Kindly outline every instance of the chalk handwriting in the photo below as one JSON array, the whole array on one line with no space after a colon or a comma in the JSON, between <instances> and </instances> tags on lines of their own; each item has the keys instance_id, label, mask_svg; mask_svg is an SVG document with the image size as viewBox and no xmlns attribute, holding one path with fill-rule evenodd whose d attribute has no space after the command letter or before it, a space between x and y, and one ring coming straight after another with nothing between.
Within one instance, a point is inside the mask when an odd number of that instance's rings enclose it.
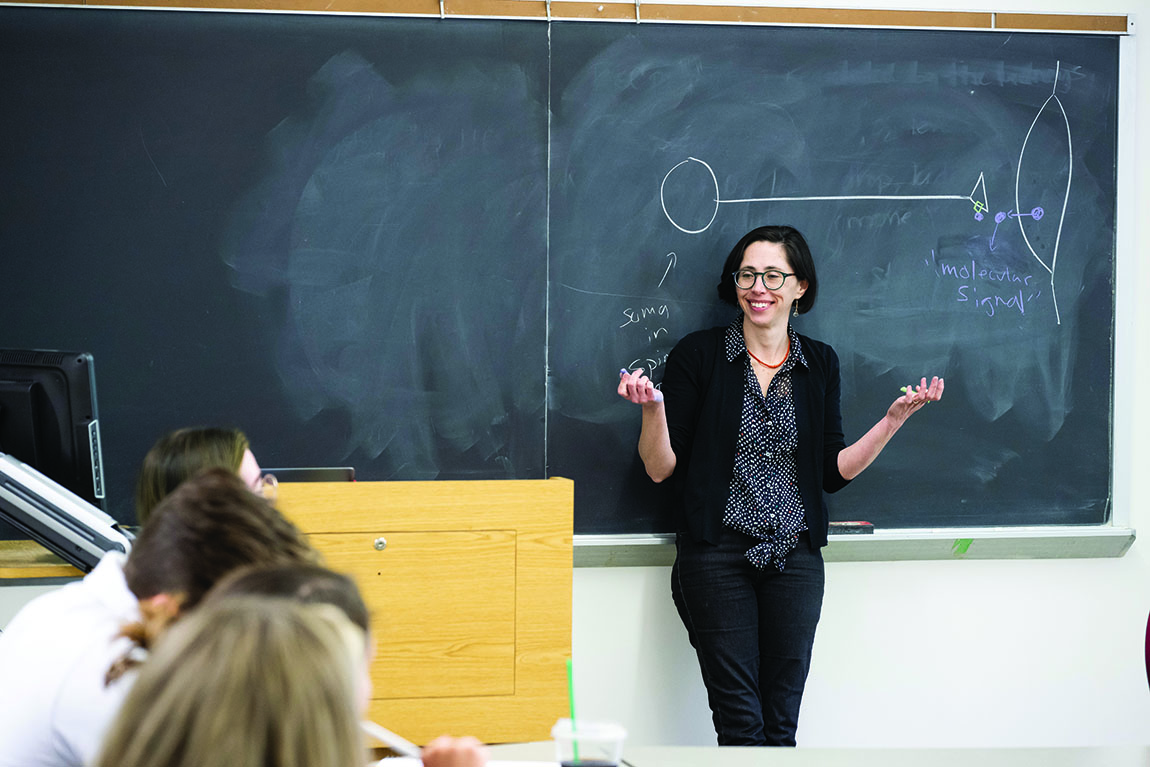
<instances>
[{"instance_id":1,"label":"chalk handwriting","mask_svg":"<svg viewBox=\"0 0 1150 767\"><path fill-rule=\"evenodd\" d=\"M1055 291L1054 278L1061 235L1069 198L1073 161L1071 129L1069 119L1057 94L1062 69L1060 60L1056 65L1051 92L1036 114L1023 142L1016 168L1014 206L1010 211L999 211L995 217L995 227L989 239L990 250L995 250L999 224L1010 218L1016 219L1027 250L1050 275L1050 291L1056 320L1060 325L1060 314ZM970 192L965 194L893 195L884 193L888 187L924 187L936 181L937 172L913 167L911 181L897 181L890 174L863 168L853 169L845 187L877 189L880 194L834 195L801 195L722 199L716 173L705 160L689 156L669 168L660 184L659 197L664 215L674 227L687 234L699 234L709 229L716 219L721 205L773 202L964 200L972 204L974 220L982 222L991 209L987 199L984 174L980 172ZM1042 207L1032 207L1029 213L1022 212L1020 200L1021 176L1027 145L1039 120L1048 108L1055 111L1054 120L1060 119L1065 128L1068 169L1064 199L1049 260L1038 255L1023 220L1040 221L1047 213ZM674 214L668 209L667 190L669 183L679 186L689 184L698 188L699 193L694 195L695 210L678 210ZM904 224L909 213L850 217L846 228L866 228L886 222L898 225ZM933 130L933 126L916 118L912 123L913 133L924 133ZM1064 78L1069 81L1076 73L1068 69ZM1017 308L1022 309L1020 297Z\"/></svg>"},{"instance_id":2,"label":"chalk handwriting","mask_svg":"<svg viewBox=\"0 0 1150 767\"><path fill-rule=\"evenodd\" d=\"M658 306L653 306L641 307L637 309L629 307L623 310L623 315L628 318L623 324L618 327L622 328L631 324L638 323L647 318L653 316L669 317L669 307L665 304Z\"/></svg>"},{"instance_id":3,"label":"chalk handwriting","mask_svg":"<svg viewBox=\"0 0 1150 767\"><path fill-rule=\"evenodd\" d=\"M663 283L672 269L677 263L677 256L674 252L670 252L667 254L668 264L663 276L658 285L658 287L662 287Z\"/></svg>"},{"instance_id":4,"label":"chalk handwriting","mask_svg":"<svg viewBox=\"0 0 1150 767\"><path fill-rule=\"evenodd\" d=\"M957 283L954 295L957 303L965 304L980 311L990 318L1006 310L1016 311L1019 315L1026 315L1027 306L1043 294L1034 275L1000 264L982 264L975 258L959 263L940 263L932 249L930 259L924 261L940 278Z\"/></svg>"},{"instance_id":5,"label":"chalk handwriting","mask_svg":"<svg viewBox=\"0 0 1150 767\"><path fill-rule=\"evenodd\" d=\"M709 164L691 156L675 165L665 175L659 190L661 206L668 221L679 230L688 234L698 234L707 230L714 221L722 204L742 204L768 202L807 202L863 200L872 201L899 200L965 200L974 204L979 201L983 210L987 208L984 174L980 173L970 192L966 194L898 195L879 194L861 195L829 195L766 197L735 199L722 199L719 193L717 177ZM690 163L695 163L705 171L709 180L706 184L708 197L713 191L713 198L708 200L701 198L697 201L701 204L713 205L709 220L699 228L688 228L677 220L667 208L666 190L669 179L685 166L695 169ZM931 172L921 171L915 166L911 186L919 186L928 183L932 177ZM880 184L880 191L885 187L886 181Z\"/></svg>"},{"instance_id":6,"label":"chalk handwriting","mask_svg":"<svg viewBox=\"0 0 1150 767\"><path fill-rule=\"evenodd\" d=\"M1067 173L1065 193L1049 264L1036 253L1024 226L1022 215L1016 217L1025 243L1032 256L1050 273L1050 289L1057 323L1060 324L1060 314L1055 292L1054 279L1062 230L1069 198L1074 160L1070 124L1064 108L1057 95L1061 62L1057 62L1053 87L1050 95L1039 109L1028 131L1020 152L1016 174L1015 193L1015 210L1023 209L1019 201L1020 189L1020 178L1027 145L1035 126L1046 109L1052 103L1057 106L1058 113L1055 119L1060 118L1064 124L1066 133ZM1042 218L1040 207L1032 210L1031 217L1035 220ZM1035 210L1041 214L1034 216Z\"/></svg>"},{"instance_id":7,"label":"chalk handwriting","mask_svg":"<svg viewBox=\"0 0 1150 767\"><path fill-rule=\"evenodd\" d=\"M995 227L990 239L989 244L990 250L995 250L995 241L997 234L999 225L1007 218L1018 218L1022 216L1028 216L1036 220L1040 220L1044 214L1043 208L1039 207L1035 207L1029 213L1023 214L1018 214L1011 210L1008 212L998 212L995 217ZM976 213L975 219L982 220L981 213Z\"/></svg>"},{"instance_id":8,"label":"chalk handwriting","mask_svg":"<svg viewBox=\"0 0 1150 767\"><path fill-rule=\"evenodd\" d=\"M997 267L999 268L979 266L976 260L972 259L969 263L963 263L958 265L945 263L939 264L940 271L942 276L966 280L982 279L990 282L1017 283L1029 287L1033 278L1030 274L1021 275L1013 271L1007 266Z\"/></svg>"},{"instance_id":9,"label":"chalk handwriting","mask_svg":"<svg viewBox=\"0 0 1150 767\"><path fill-rule=\"evenodd\" d=\"M630 364L625 368L632 371L638 367L643 367L645 374L649 377L653 377L654 373L666 363L669 353L665 354L657 355L653 358L639 358L632 360Z\"/></svg>"},{"instance_id":10,"label":"chalk handwriting","mask_svg":"<svg viewBox=\"0 0 1150 767\"><path fill-rule=\"evenodd\" d=\"M1020 289L1015 293L1005 296L995 293L988 295L979 295L980 291L977 286L963 284L957 288L958 303L970 303L973 307L981 310L989 317L994 317L998 311L1005 309L1016 310L1021 316L1026 314L1026 304L1041 295L1040 290L1030 292L1024 299L1024 290Z\"/></svg>"}]
</instances>

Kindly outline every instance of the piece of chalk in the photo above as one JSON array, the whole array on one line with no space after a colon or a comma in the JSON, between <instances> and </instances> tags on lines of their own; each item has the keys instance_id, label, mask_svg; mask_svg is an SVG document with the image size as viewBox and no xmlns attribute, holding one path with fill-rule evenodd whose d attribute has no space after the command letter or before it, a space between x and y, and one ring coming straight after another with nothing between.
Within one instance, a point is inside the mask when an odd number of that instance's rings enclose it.
<instances>
[{"instance_id":1,"label":"piece of chalk","mask_svg":"<svg viewBox=\"0 0 1150 767\"><path fill-rule=\"evenodd\" d=\"M910 387L904 386L899 390L907 394L916 393L911 391ZM929 404L930 400L924 400L924 404Z\"/></svg>"},{"instance_id":2,"label":"piece of chalk","mask_svg":"<svg viewBox=\"0 0 1150 767\"><path fill-rule=\"evenodd\" d=\"M620 370L620 376L627 375L628 372L625 368Z\"/></svg>"}]
</instances>

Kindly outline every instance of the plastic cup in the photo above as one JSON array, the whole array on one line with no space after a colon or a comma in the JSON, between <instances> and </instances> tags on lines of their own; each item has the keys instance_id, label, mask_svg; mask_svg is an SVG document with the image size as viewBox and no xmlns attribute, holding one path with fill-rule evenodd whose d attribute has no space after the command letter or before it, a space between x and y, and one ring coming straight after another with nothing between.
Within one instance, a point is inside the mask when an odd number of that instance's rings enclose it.
<instances>
[{"instance_id":1,"label":"plastic cup","mask_svg":"<svg viewBox=\"0 0 1150 767\"><path fill-rule=\"evenodd\" d=\"M551 731L556 750L556 760L564 767L617 767L622 755L622 749L626 734L625 729L616 724L577 720L573 729L571 719L559 719Z\"/></svg>"}]
</instances>

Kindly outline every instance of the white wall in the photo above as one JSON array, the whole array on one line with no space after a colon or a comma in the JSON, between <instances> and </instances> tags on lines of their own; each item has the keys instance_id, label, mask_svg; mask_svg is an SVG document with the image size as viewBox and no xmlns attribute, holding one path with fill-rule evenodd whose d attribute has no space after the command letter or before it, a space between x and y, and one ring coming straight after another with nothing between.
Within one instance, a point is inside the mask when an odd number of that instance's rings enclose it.
<instances>
[{"instance_id":1,"label":"white wall","mask_svg":"<svg viewBox=\"0 0 1150 767\"><path fill-rule=\"evenodd\" d=\"M13 586L0 584L0 630L7 625L10 620L23 605L40 594L46 593L57 586L40 585L36 586L23 585Z\"/></svg>"},{"instance_id":2,"label":"white wall","mask_svg":"<svg viewBox=\"0 0 1150 767\"><path fill-rule=\"evenodd\" d=\"M1143 654L1144 631L1150 606L1150 540L1138 540L1123 558L1100 560L956 561L827 564L826 597L798 733L800 746L1012 746L1150 744L1150 699ZM577 568L574 580L574 663L579 717L612 719L628 727L632 744L713 744L709 711L693 654L669 597L669 568ZM1150 445L1134 436L1150 433L1150 407L1136 383L1150 379L1150 269L1138 262L1150 248L1150 226L1142 222L1150 200L1150 50L1136 35L1122 45L1142 49L1135 76L1137 111L1129 117L1136 136L1122 135L1120 150L1132 193L1120 198L1120 237L1115 395L1114 496L1116 515L1150 538L1150 486L1135 481L1150 463ZM1138 14L1150 26L1150 0L977 0L973 2L799 2L793 5Z\"/></svg>"},{"instance_id":3,"label":"white wall","mask_svg":"<svg viewBox=\"0 0 1150 767\"><path fill-rule=\"evenodd\" d=\"M1137 547L1123 559L979 562L829 563L827 593L797 739L805 746L1016 746L1150 743L1150 699L1143 662L1143 633L1150 604L1145 584L1148 565ZM627 726L632 743L702 745L715 742L709 712L693 654L670 600L668 568L577 568L574 589L574 651L579 717L615 720Z\"/></svg>"}]
</instances>

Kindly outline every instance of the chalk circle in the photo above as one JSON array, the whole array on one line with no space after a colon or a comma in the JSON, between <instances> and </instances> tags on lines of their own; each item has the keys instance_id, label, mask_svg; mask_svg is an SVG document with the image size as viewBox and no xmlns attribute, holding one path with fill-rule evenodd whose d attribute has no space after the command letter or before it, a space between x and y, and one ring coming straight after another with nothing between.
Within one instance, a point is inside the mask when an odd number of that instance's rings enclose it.
<instances>
[{"instance_id":1,"label":"chalk circle","mask_svg":"<svg viewBox=\"0 0 1150 767\"><path fill-rule=\"evenodd\" d=\"M683 232L690 234L697 234L706 231L716 218L719 205L719 193L716 175L705 161L690 157L673 166L665 176L660 187L660 199L663 211L670 223ZM675 219L668 210L667 199L667 184L672 175L683 168L677 175L679 187L694 186L694 191L688 195L691 201L707 199L708 195L713 200L713 206L709 220L699 228L690 228L693 224L684 225ZM674 202L680 202L682 198L688 197L687 193L676 191L674 184L671 191ZM705 173L701 172L689 163L696 163Z\"/></svg>"},{"instance_id":2,"label":"chalk circle","mask_svg":"<svg viewBox=\"0 0 1150 767\"><path fill-rule=\"evenodd\" d=\"M996 214L995 219L995 223L1002 223L1006 219L1007 215L1005 212L1000 212Z\"/></svg>"},{"instance_id":3,"label":"chalk circle","mask_svg":"<svg viewBox=\"0 0 1150 767\"><path fill-rule=\"evenodd\" d=\"M1040 220L1044 215L1044 209L1041 207L1036 207L1031 210L1031 215L1034 220Z\"/></svg>"}]
</instances>

